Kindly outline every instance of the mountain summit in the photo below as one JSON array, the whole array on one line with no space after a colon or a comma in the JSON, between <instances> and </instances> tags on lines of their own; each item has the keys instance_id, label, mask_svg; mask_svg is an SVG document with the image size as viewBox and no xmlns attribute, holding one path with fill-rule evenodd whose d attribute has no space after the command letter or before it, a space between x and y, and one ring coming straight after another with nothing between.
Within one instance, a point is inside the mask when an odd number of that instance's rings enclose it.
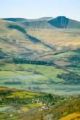
<instances>
[{"instance_id":1,"label":"mountain summit","mask_svg":"<svg viewBox=\"0 0 80 120\"><path fill-rule=\"evenodd\" d=\"M75 20L70 19L64 16L59 16L55 18L50 20L49 23L54 26L58 28L80 28L80 22L79 22Z\"/></svg>"},{"instance_id":2,"label":"mountain summit","mask_svg":"<svg viewBox=\"0 0 80 120\"><path fill-rule=\"evenodd\" d=\"M49 21L53 26L60 28L67 28L69 21L69 19L64 16L59 16Z\"/></svg>"}]
</instances>

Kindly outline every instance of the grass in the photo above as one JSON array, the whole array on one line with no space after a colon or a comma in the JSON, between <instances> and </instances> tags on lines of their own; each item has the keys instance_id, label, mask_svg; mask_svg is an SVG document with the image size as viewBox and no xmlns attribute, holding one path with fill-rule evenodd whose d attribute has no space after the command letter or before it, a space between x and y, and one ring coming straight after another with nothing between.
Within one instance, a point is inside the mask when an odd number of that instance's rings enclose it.
<instances>
[{"instance_id":1,"label":"grass","mask_svg":"<svg viewBox=\"0 0 80 120\"><path fill-rule=\"evenodd\" d=\"M16 108L21 107L20 109L24 107L24 108L29 109L35 108L39 106L41 106L43 105L38 102L37 104L36 100L43 96L45 94L38 93L27 91L12 89L5 87L0 87L0 107L3 107L1 108L8 106L12 106L13 108L16 104Z\"/></svg>"},{"instance_id":2,"label":"grass","mask_svg":"<svg viewBox=\"0 0 80 120\"><path fill-rule=\"evenodd\" d=\"M15 88L26 89L31 89L38 90L40 91L42 89L44 93L44 89L46 89L47 89L48 85L49 82L49 85L52 84L60 82L63 82L63 80L58 78L57 75L61 73L64 73L64 71L60 69L55 68L57 67L48 66L40 65L20 64L16 65L10 64L5 64L1 66L0 69L1 69L0 74L0 85L3 86L11 87ZM39 87L41 87L40 90L39 89ZM46 81L46 85L45 83ZM52 87L51 89L53 89ZM12 68L14 69L11 69ZM43 87L44 85L44 88Z\"/></svg>"},{"instance_id":3,"label":"grass","mask_svg":"<svg viewBox=\"0 0 80 120\"><path fill-rule=\"evenodd\" d=\"M12 89L5 87L0 87L0 120L4 120L6 117L6 120L26 120L26 117L29 120L41 120L45 118L45 119L50 118L56 120L65 120L66 116L67 118L71 118L68 116L73 116L74 118L74 113L76 114L75 117L80 115L76 113L80 113L80 96L63 96L48 94L36 92L28 91L24 90Z\"/></svg>"},{"instance_id":4,"label":"grass","mask_svg":"<svg viewBox=\"0 0 80 120\"><path fill-rule=\"evenodd\" d=\"M74 84L68 85L70 84L63 84L65 83L65 79L62 77L58 77L58 75L68 74L69 76L68 72L61 68L57 68L56 66L50 66L40 65L24 64L13 64L5 63L0 66L0 86L4 86L12 88L17 88L27 90L29 90L43 92L59 94L78 94L79 92L79 85L77 85L77 88ZM72 79L71 82L73 82Z\"/></svg>"},{"instance_id":5,"label":"grass","mask_svg":"<svg viewBox=\"0 0 80 120\"><path fill-rule=\"evenodd\" d=\"M6 118L7 120L11 119L9 120L21 120L19 119L23 120L23 118L19 117L22 115L29 112L30 114L30 111L34 112L36 110L40 111L38 110L41 109L44 105L45 107L48 106L53 103L56 104L58 100L62 100L65 98L63 97L53 96L53 95L41 93L28 91L13 89L12 89L5 87L0 87L0 119L3 120Z\"/></svg>"},{"instance_id":6,"label":"grass","mask_svg":"<svg viewBox=\"0 0 80 120\"><path fill-rule=\"evenodd\" d=\"M27 76L31 75L35 75L40 76L39 79L41 78L42 81L44 79L47 80L54 77L54 79L58 79L56 78L58 73L63 73L64 71L60 69L56 69L58 68L52 66L51 68L51 66L37 65L23 64L14 65L12 64L6 64L8 65L4 65L0 67L1 71L0 72L0 78L10 77L8 76L12 77L13 75L15 77L19 75L23 75L27 77ZM34 79L33 77L32 79ZM14 69L11 69L12 68Z\"/></svg>"},{"instance_id":7,"label":"grass","mask_svg":"<svg viewBox=\"0 0 80 120\"><path fill-rule=\"evenodd\" d=\"M60 120L80 120L80 113L73 113L71 114L70 114L66 116L61 118Z\"/></svg>"},{"instance_id":8,"label":"grass","mask_svg":"<svg viewBox=\"0 0 80 120\"><path fill-rule=\"evenodd\" d=\"M35 29L29 29L28 32L29 34L45 42L54 46L54 45L59 46L63 46L67 47L74 46L72 47L76 46L74 47L79 46L80 46L80 40L79 42L80 37L78 33L77 35L78 31L76 29L74 30L71 29L67 30L69 29L65 30L61 30L55 29L57 30L53 29L38 29L38 30L34 28ZM75 37L74 35L75 33Z\"/></svg>"}]
</instances>

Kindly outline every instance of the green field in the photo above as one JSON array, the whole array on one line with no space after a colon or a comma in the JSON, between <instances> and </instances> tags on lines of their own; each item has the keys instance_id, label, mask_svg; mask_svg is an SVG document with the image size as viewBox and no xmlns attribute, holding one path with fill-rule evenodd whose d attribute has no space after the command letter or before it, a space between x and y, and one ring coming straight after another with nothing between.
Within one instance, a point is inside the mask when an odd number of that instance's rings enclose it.
<instances>
[{"instance_id":1,"label":"green field","mask_svg":"<svg viewBox=\"0 0 80 120\"><path fill-rule=\"evenodd\" d=\"M61 78L57 77L61 75L67 75L67 77L69 73L66 71L62 69L54 67L54 66L35 65L29 64L6 64L6 63L2 65L1 64L0 71L1 69L0 74L0 86L4 86L12 88L17 88L25 90L29 90L43 92L62 95L69 94L78 94L80 93L79 91L80 87L79 84L76 84L76 85L72 83L70 85L69 83L65 84L66 82L64 78L65 77ZM73 82L72 80L71 82Z\"/></svg>"}]
</instances>

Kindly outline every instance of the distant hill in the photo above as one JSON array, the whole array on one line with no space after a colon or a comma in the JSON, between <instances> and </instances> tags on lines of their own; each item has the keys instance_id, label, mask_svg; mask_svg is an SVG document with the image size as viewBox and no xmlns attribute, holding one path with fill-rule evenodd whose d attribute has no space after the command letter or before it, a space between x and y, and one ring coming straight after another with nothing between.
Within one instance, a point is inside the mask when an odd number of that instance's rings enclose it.
<instances>
[{"instance_id":1,"label":"distant hill","mask_svg":"<svg viewBox=\"0 0 80 120\"><path fill-rule=\"evenodd\" d=\"M54 26L58 28L80 28L80 22L67 18L64 16L58 16L58 17L50 20L49 23Z\"/></svg>"},{"instance_id":2,"label":"distant hill","mask_svg":"<svg viewBox=\"0 0 80 120\"><path fill-rule=\"evenodd\" d=\"M5 20L15 22L23 22L27 21L27 19L21 18L5 18L2 20Z\"/></svg>"},{"instance_id":3,"label":"distant hill","mask_svg":"<svg viewBox=\"0 0 80 120\"><path fill-rule=\"evenodd\" d=\"M9 59L15 57L23 59L32 60L53 61L54 61L54 55L61 53L66 53L64 52L74 50L80 48L80 32L79 28L80 22L73 20L70 19L63 16L59 16L56 18L46 17L38 19L34 20L36 19L31 20L22 18L9 18L1 19L0 22L0 56L1 60L3 58ZM62 64L59 61L55 60L57 64Z\"/></svg>"},{"instance_id":4,"label":"distant hill","mask_svg":"<svg viewBox=\"0 0 80 120\"><path fill-rule=\"evenodd\" d=\"M55 28L53 27L60 28L80 28L80 22L75 20L70 19L64 16L59 16L55 18L49 17L45 17L37 19L31 19L17 18L5 18L4 20L16 22L20 24L20 23L24 25L24 26L31 27L29 28L33 27L40 28L38 27L43 28Z\"/></svg>"}]
</instances>

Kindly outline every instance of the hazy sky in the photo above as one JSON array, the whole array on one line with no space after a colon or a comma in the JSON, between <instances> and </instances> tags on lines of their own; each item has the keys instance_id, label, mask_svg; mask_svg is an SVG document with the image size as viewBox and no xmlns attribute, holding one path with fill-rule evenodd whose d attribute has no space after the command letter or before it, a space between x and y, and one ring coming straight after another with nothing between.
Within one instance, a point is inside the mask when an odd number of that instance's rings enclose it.
<instances>
[{"instance_id":1,"label":"hazy sky","mask_svg":"<svg viewBox=\"0 0 80 120\"><path fill-rule=\"evenodd\" d=\"M0 18L7 17L16 17L31 18L37 18L49 16L51 17L62 16L60 15L65 16L75 19L80 20L80 0L0 0Z\"/></svg>"}]
</instances>

